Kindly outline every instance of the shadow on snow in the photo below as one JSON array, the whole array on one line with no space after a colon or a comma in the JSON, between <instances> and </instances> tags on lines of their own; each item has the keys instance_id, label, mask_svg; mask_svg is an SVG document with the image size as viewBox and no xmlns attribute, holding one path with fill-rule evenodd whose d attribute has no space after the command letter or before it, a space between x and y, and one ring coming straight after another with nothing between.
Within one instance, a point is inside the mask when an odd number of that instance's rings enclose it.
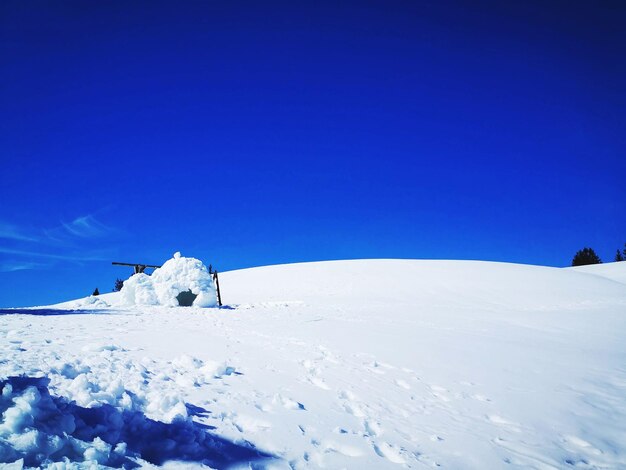
<instances>
[{"instance_id":1,"label":"shadow on snow","mask_svg":"<svg viewBox=\"0 0 626 470\"><path fill-rule=\"evenodd\" d=\"M0 381L0 411L5 419L4 430L11 429L15 437L31 432L31 438L36 439L34 447L17 449L10 445L11 439L0 438L0 462L12 462L23 458L25 466L39 466L43 463L61 461L66 458L76 462L84 461L87 455L97 455L98 463L115 467L134 468L140 466L132 459L138 457L153 464L160 465L170 460L201 463L219 469L245 464L253 468L255 463L276 457L258 450L250 442L235 443L206 432L215 428L188 420L179 420L168 424L152 420L139 411L120 410L107 404L94 408L84 408L62 398L50 395L48 388L49 379L20 376ZM206 416L209 412L201 407L186 405L190 416ZM90 447L95 447L89 452L84 452ZM106 443L98 442L98 438Z\"/></svg>"},{"instance_id":2,"label":"shadow on snow","mask_svg":"<svg viewBox=\"0 0 626 470\"><path fill-rule=\"evenodd\" d=\"M42 308L12 308L10 309L0 309L0 315L5 315L20 314L42 316L69 315L88 314L110 314L110 310L94 309L64 309Z\"/></svg>"},{"instance_id":3,"label":"shadow on snow","mask_svg":"<svg viewBox=\"0 0 626 470\"><path fill-rule=\"evenodd\" d=\"M0 308L0 315L21 315L47 316L70 315L83 315L87 314L96 315L114 315L118 313L114 310L106 309L67 309L45 308L6 308L4 309ZM235 310L234 306L224 305L219 307L213 307L221 310ZM211 309L204 309L209 311Z\"/></svg>"}]
</instances>

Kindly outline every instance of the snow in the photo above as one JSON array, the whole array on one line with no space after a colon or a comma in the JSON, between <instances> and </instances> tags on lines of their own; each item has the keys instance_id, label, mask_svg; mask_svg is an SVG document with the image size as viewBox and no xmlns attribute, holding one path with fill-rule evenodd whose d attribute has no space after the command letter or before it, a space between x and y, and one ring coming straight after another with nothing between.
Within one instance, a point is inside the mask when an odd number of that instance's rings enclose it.
<instances>
[{"instance_id":1,"label":"snow","mask_svg":"<svg viewBox=\"0 0 626 470\"><path fill-rule=\"evenodd\" d=\"M168 260L161 268L155 269L151 276L143 273L136 274L125 281L121 293L122 303L129 305L160 305L174 307L180 306L178 296L183 292L189 291L196 296L193 302L193 306L200 307L213 307L217 305L217 298L211 275L199 259L182 257L178 251L172 259Z\"/></svg>"},{"instance_id":2,"label":"snow","mask_svg":"<svg viewBox=\"0 0 626 470\"><path fill-rule=\"evenodd\" d=\"M568 269L574 270L578 272L599 276L621 283L626 284L626 261L619 262L573 267Z\"/></svg>"},{"instance_id":3,"label":"snow","mask_svg":"<svg viewBox=\"0 0 626 470\"><path fill-rule=\"evenodd\" d=\"M358 260L273 266L220 273L221 289L226 308L168 307L161 305L125 305L120 292L39 309L6 311L0 317L0 462L27 465L165 465L260 468L583 468L624 468L626 464L626 285L617 281L626 275L626 262L566 269L498 263L462 261Z\"/></svg>"}]
</instances>

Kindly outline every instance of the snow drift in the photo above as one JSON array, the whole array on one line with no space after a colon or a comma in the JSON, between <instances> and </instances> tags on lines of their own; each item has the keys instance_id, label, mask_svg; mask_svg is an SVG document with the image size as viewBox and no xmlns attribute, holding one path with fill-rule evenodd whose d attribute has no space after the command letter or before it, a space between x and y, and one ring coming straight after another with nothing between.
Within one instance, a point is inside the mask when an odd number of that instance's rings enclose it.
<instances>
[{"instance_id":1,"label":"snow drift","mask_svg":"<svg viewBox=\"0 0 626 470\"><path fill-rule=\"evenodd\" d=\"M238 464L265 460L272 457L257 450L249 443L236 444L205 432L205 428L189 420L180 419L167 423L151 420L143 412L106 405L95 407L82 407L71 401L50 395L48 388L49 379L25 377L21 376L0 380L0 409L3 419L0 425L0 462L15 461L21 466L47 468L136 468L142 460L158 465L171 460L200 462L212 468L224 468ZM201 407L190 408L197 413L206 412Z\"/></svg>"},{"instance_id":2,"label":"snow drift","mask_svg":"<svg viewBox=\"0 0 626 470\"><path fill-rule=\"evenodd\" d=\"M156 269L151 276L143 273L135 274L125 281L121 293L122 303L126 305L157 305L173 307L181 306L212 307L217 306L217 299L215 287L210 273L199 259L183 257L178 252L160 268Z\"/></svg>"}]
</instances>

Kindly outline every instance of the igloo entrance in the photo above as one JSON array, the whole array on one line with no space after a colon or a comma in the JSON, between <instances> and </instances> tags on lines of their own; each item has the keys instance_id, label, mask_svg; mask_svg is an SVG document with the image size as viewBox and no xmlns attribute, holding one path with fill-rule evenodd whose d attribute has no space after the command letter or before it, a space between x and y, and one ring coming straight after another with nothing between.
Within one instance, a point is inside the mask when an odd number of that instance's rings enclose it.
<instances>
[{"instance_id":1,"label":"igloo entrance","mask_svg":"<svg viewBox=\"0 0 626 470\"><path fill-rule=\"evenodd\" d=\"M182 291L176 296L179 306L183 306L186 307L192 306L197 296L198 295L194 294L190 289L186 291Z\"/></svg>"}]
</instances>

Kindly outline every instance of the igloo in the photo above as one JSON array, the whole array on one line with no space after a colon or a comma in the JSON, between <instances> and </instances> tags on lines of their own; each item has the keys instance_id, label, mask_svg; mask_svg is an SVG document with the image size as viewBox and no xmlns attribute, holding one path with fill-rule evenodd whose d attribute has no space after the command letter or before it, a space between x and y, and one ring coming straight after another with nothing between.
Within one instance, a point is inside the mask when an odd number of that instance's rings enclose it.
<instances>
[{"instance_id":1,"label":"igloo","mask_svg":"<svg viewBox=\"0 0 626 470\"><path fill-rule=\"evenodd\" d=\"M151 276L141 273L133 275L125 281L121 291L122 303L129 305L158 305L174 307L179 306L212 307L217 306L217 299L216 290L210 273L200 260L193 258L182 257L179 251L171 259L164 263L162 267L155 270Z\"/></svg>"}]
</instances>

